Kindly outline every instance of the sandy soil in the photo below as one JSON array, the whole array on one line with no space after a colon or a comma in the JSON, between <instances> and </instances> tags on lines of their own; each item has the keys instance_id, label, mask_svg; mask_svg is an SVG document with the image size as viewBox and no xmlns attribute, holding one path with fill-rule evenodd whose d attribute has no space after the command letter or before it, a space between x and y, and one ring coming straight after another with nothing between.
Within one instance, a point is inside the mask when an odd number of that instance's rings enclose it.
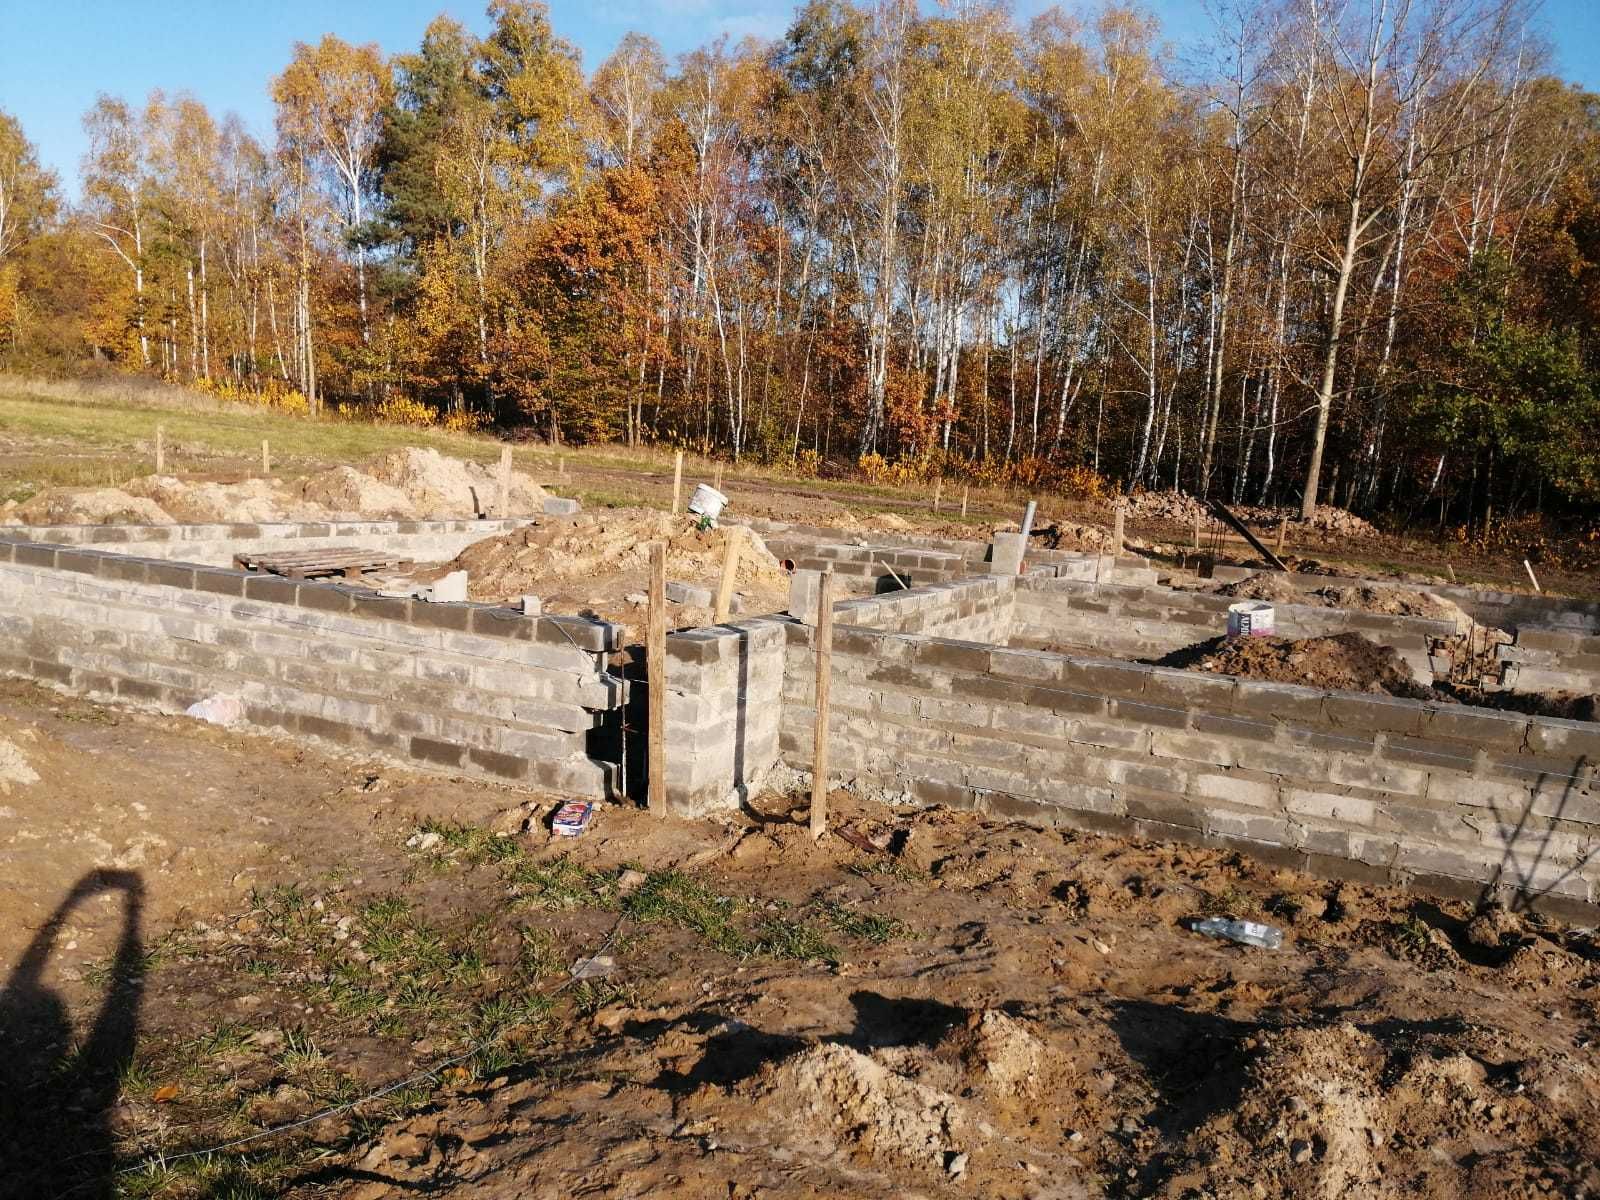
<instances>
[{"instance_id":1,"label":"sandy soil","mask_svg":"<svg viewBox=\"0 0 1600 1200\"><path fill-rule=\"evenodd\" d=\"M407 448L378 455L358 469L344 464L292 479L248 477L230 482L159 475L140 477L118 487L50 488L19 504L0 505L0 522L16 524L70 524L74 523L145 524L232 522L312 521L332 518L407 519L447 519L499 512L498 469L443 455L432 449ZM541 513L546 492L529 475L512 471L509 514L523 516Z\"/></svg>"},{"instance_id":2,"label":"sandy soil","mask_svg":"<svg viewBox=\"0 0 1600 1200\"><path fill-rule=\"evenodd\" d=\"M785 610L789 597L789 577L756 532L734 525L700 530L697 517L643 508L622 508L580 513L572 517L544 518L518 531L474 542L452 561L427 573L431 576L465 569L472 600L510 601L527 594L539 595L547 612L596 616L623 625L628 638L641 636L646 618L650 543L659 541L667 543L666 580L697 588L704 600L715 597L730 538L739 543L734 595L736 611L751 615ZM668 618L671 628L709 625L713 607L697 601L671 603Z\"/></svg>"},{"instance_id":3,"label":"sandy soil","mask_svg":"<svg viewBox=\"0 0 1600 1200\"><path fill-rule=\"evenodd\" d=\"M1600 1189L1599 945L1588 935L1512 913L1311 879L1210 850L1121 842L941 810L908 813L834 795L839 834L814 844L779 794L722 823L662 821L610 807L578 842L550 845L541 824L551 804L479 784L372 766L185 721L111 712L13 684L0 690L0 736L18 752L7 754L0 957L12 969L0 1007L8 1039L0 1165L16 1195L111 1194L106 1173L312 1115L431 1068L420 1082L242 1150L133 1171L116 1186L136 1196L449 1196L872 1197L1558 1197ZM1184 928L1189 917L1222 912L1278 923L1288 938L1277 953L1212 941ZM123 1005L124 1065L112 1075L86 1073L85 1051L112 1045L104 1009ZM610 977L573 984L565 967L603 950L618 964ZM489 1027L493 1048L452 1064Z\"/></svg>"}]
</instances>

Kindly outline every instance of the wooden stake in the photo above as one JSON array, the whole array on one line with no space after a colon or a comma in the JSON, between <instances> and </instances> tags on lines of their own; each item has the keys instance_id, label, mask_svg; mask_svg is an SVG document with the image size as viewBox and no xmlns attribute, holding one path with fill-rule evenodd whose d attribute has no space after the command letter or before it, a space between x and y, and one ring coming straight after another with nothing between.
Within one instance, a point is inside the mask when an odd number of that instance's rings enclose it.
<instances>
[{"instance_id":1,"label":"wooden stake","mask_svg":"<svg viewBox=\"0 0 1600 1200\"><path fill-rule=\"evenodd\" d=\"M164 474L164 427L158 423L155 434L155 474Z\"/></svg>"},{"instance_id":2,"label":"wooden stake","mask_svg":"<svg viewBox=\"0 0 1600 1200\"><path fill-rule=\"evenodd\" d=\"M262 444L262 472L263 476L270 475L271 465L271 461L269 443L267 439L263 439Z\"/></svg>"},{"instance_id":3,"label":"wooden stake","mask_svg":"<svg viewBox=\"0 0 1600 1200\"><path fill-rule=\"evenodd\" d=\"M739 561L743 527L732 526L725 529L725 551L720 581L715 603L714 623L720 625L728 619Z\"/></svg>"},{"instance_id":4,"label":"wooden stake","mask_svg":"<svg viewBox=\"0 0 1600 1200\"><path fill-rule=\"evenodd\" d=\"M936 514L939 512L942 498L942 478L936 480L936 484L933 502L933 510Z\"/></svg>"},{"instance_id":5,"label":"wooden stake","mask_svg":"<svg viewBox=\"0 0 1600 1200\"><path fill-rule=\"evenodd\" d=\"M723 464L719 462L715 465L713 487L720 491L722 486L723 470Z\"/></svg>"},{"instance_id":6,"label":"wooden stake","mask_svg":"<svg viewBox=\"0 0 1600 1200\"><path fill-rule=\"evenodd\" d=\"M503 446L500 458L498 479L499 501L498 515L503 519L510 515L510 500L512 461L512 452L510 446Z\"/></svg>"},{"instance_id":7,"label":"wooden stake","mask_svg":"<svg viewBox=\"0 0 1600 1200\"><path fill-rule=\"evenodd\" d=\"M1286 532L1288 524L1288 518L1284 517L1279 523L1277 540L1275 550L1281 556L1285 547Z\"/></svg>"},{"instance_id":8,"label":"wooden stake","mask_svg":"<svg viewBox=\"0 0 1600 1200\"><path fill-rule=\"evenodd\" d=\"M681 503L682 472L684 455L681 449L676 452L675 458L671 513L676 514L680 513Z\"/></svg>"},{"instance_id":9,"label":"wooden stake","mask_svg":"<svg viewBox=\"0 0 1600 1200\"><path fill-rule=\"evenodd\" d=\"M820 838L826 830L828 791L828 731L829 689L831 673L833 614L833 575L831 570L825 570L819 580L819 603L814 645L816 661L813 781L810 815L810 831L814 839Z\"/></svg>"},{"instance_id":10,"label":"wooden stake","mask_svg":"<svg viewBox=\"0 0 1600 1200\"><path fill-rule=\"evenodd\" d=\"M1193 525L1193 548L1198 551L1201 547L1201 517L1198 511L1194 514Z\"/></svg>"},{"instance_id":11,"label":"wooden stake","mask_svg":"<svg viewBox=\"0 0 1600 1200\"><path fill-rule=\"evenodd\" d=\"M1123 552L1125 540L1125 516L1126 510L1124 504L1120 501L1115 505L1114 516L1113 543L1113 553L1119 555Z\"/></svg>"},{"instance_id":12,"label":"wooden stake","mask_svg":"<svg viewBox=\"0 0 1600 1200\"><path fill-rule=\"evenodd\" d=\"M565 462L565 456L563 455L558 456L558 476L564 479L566 477Z\"/></svg>"},{"instance_id":13,"label":"wooden stake","mask_svg":"<svg viewBox=\"0 0 1600 1200\"><path fill-rule=\"evenodd\" d=\"M1531 582L1535 589L1536 593L1542 594L1542 589L1534 573L1533 569L1529 560L1525 557L1524 565Z\"/></svg>"},{"instance_id":14,"label":"wooden stake","mask_svg":"<svg viewBox=\"0 0 1600 1200\"><path fill-rule=\"evenodd\" d=\"M666 787L665 720L666 688L665 684L666 580L666 545L661 541L650 545L650 581L646 646L648 689L648 774L647 789L648 807L652 814L663 817L669 813Z\"/></svg>"},{"instance_id":15,"label":"wooden stake","mask_svg":"<svg viewBox=\"0 0 1600 1200\"><path fill-rule=\"evenodd\" d=\"M961 505L961 518L965 519L967 516L969 492L969 485L964 485L963 489Z\"/></svg>"},{"instance_id":16,"label":"wooden stake","mask_svg":"<svg viewBox=\"0 0 1600 1200\"><path fill-rule=\"evenodd\" d=\"M1453 564L1447 563L1447 570L1452 584L1456 583L1457 581L1456 575L1453 568Z\"/></svg>"}]
</instances>

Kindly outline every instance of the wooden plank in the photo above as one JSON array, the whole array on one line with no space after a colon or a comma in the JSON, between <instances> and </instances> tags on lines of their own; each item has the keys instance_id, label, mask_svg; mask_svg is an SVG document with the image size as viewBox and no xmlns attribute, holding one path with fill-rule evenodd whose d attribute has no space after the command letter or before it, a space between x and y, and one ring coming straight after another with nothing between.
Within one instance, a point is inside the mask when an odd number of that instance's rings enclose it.
<instances>
[{"instance_id":1,"label":"wooden plank","mask_svg":"<svg viewBox=\"0 0 1600 1200\"><path fill-rule=\"evenodd\" d=\"M675 455L674 473L671 512L675 515L679 513L681 508L681 495L683 464L684 453L680 448Z\"/></svg>"},{"instance_id":2,"label":"wooden plank","mask_svg":"<svg viewBox=\"0 0 1600 1200\"><path fill-rule=\"evenodd\" d=\"M1221 501L1214 498L1208 501L1211 511L1243 537L1262 559L1279 571L1287 572L1288 569L1281 559L1257 539L1238 517L1233 514Z\"/></svg>"},{"instance_id":3,"label":"wooden plank","mask_svg":"<svg viewBox=\"0 0 1600 1200\"><path fill-rule=\"evenodd\" d=\"M826 830L828 791L828 750L829 688L831 677L833 614L833 573L831 569L823 572L820 579L815 645L816 664L813 780L810 815L810 831L813 838L820 838Z\"/></svg>"},{"instance_id":4,"label":"wooden plank","mask_svg":"<svg viewBox=\"0 0 1600 1200\"><path fill-rule=\"evenodd\" d=\"M647 737L648 769L647 794L649 811L656 816L664 817L669 813L666 787L665 718L666 689L665 685L666 577L666 544L654 541L650 547L650 567L651 571L646 645L648 688L648 728Z\"/></svg>"}]
</instances>

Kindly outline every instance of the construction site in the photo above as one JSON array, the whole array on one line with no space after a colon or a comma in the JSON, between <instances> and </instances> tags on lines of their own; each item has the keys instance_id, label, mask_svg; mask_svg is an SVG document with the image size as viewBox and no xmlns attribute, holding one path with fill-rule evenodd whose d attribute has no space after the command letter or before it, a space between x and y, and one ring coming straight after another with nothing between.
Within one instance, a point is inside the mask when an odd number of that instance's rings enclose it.
<instances>
[{"instance_id":1,"label":"construction site","mask_svg":"<svg viewBox=\"0 0 1600 1200\"><path fill-rule=\"evenodd\" d=\"M964 496L937 497L921 519L782 519L678 460L666 505L585 508L546 477L404 449L302 477L191 481L161 472L113 487L46 490L4 512L0 538L0 811L6 818L8 1003L143 1009L131 1067L88 1100L63 1084L48 1038L7 1066L7 1103L37 1113L91 1104L104 1127L45 1131L19 1177L37 1185L64 1153L112 1155L121 1195L813 1196L1571 1196L1600 1194L1600 940L1600 600L1524 591L1352 572L1307 543L1364 536L1359 518L1329 509L1312 524L1170 496L1134 495L1096 524L1026 507L974 537ZM1276 930L1277 949L1203 935L1214 917ZM589 805L575 838L550 825L574 801ZM1165 539L1128 533L1144 517L1164 521Z\"/></svg>"}]
</instances>

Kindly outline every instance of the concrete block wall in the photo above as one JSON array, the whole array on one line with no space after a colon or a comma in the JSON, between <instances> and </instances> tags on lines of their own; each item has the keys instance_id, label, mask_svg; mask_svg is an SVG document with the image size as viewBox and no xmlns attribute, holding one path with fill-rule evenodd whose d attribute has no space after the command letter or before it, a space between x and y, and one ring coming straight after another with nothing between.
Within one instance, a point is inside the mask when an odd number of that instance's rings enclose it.
<instances>
[{"instance_id":1,"label":"concrete block wall","mask_svg":"<svg viewBox=\"0 0 1600 1200\"><path fill-rule=\"evenodd\" d=\"M1005 644L1012 634L1014 603L1019 580L1007 577L983 577L940 583L835 603L835 622L889 632L916 633Z\"/></svg>"},{"instance_id":2,"label":"concrete block wall","mask_svg":"<svg viewBox=\"0 0 1600 1200\"><path fill-rule=\"evenodd\" d=\"M722 808L736 807L758 789L778 759L778 743L788 618L764 617L668 635L666 642L666 702L667 788L672 811L691 816Z\"/></svg>"},{"instance_id":3,"label":"concrete block wall","mask_svg":"<svg viewBox=\"0 0 1600 1200\"><path fill-rule=\"evenodd\" d=\"M1501 687L1517 691L1560 691L1600 695L1600 636L1554 629L1525 626L1516 631L1514 644L1499 647L1497 654L1502 667Z\"/></svg>"},{"instance_id":4,"label":"concrete block wall","mask_svg":"<svg viewBox=\"0 0 1600 1200\"><path fill-rule=\"evenodd\" d=\"M1600 636L1600 602L1537 594L1509 592L1442 583L1412 584L1403 581L1354 577L1290 574L1289 583L1306 590L1376 583L1380 585L1423 590L1454 602L1478 623L1512 632L1524 627L1545 628ZM1258 573L1262 568L1219 565L1214 569L1214 579L1220 582L1236 582Z\"/></svg>"},{"instance_id":5,"label":"concrete block wall","mask_svg":"<svg viewBox=\"0 0 1600 1200\"><path fill-rule=\"evenodd\" d=\"M1020 581L1011 644L1025 648L1054 648L1109 656L1143 659L1156 658L1227 632L1227 609L1237 598L1158 587L1143 587L1030 577ZM1396 649L1422 683L1433 680L1429 641L1454 635L1454 623L1322 607L1276 604L1275 623L1281 636L1300 638L1354 631Z\"/></svg>"},{"instance_id":6,"label":"concrete block wall","mask_svg":"<svg viewBox=\"0 0 1600 1200\"><path fill-rule=\"evenodd\" d=\"M1600 900L1600 725L1264 683L1100 660L841 626L835 629L830 736L835 776L908 802L976 807L1004 815L1113 833L1235 848L1286 866L1339 878L1412 885L1442 894L1519 896L1554 912L1593 920ZM790 626L780 749L785 763L808 768L813 744L813 628Z\"/></svg>"},{"instance_id":7,"label":"concrete block wall","mask_svg":"<svg viewBox=\"0 0 1600 1200\"><path fill-rule=\"evenodd\" d=\"M392 598L340 584L297 582L221 568L0 539L0 672L47 682L86 695L179 711L200 698L221 693L241 699L249 725L316 737L390 756L585 797L602 798L616 793L618 767L589 758L586 747L598 714L623 704L626 685L607 671L607 657L620 643L619 627L582 618L535 617L483 604L437 604Z\"/></svg>"},{"instance_id":8,"label":"concrete block wall","mask_svg":"<svg viewBox=\"0 0 1600 1200\"><path fill-rule=\"evenodd\" d=\"M235 554L309 550L336 547L386 551L418 561L447 561L476 541L518 529L530 523L527 519L465 519L429 521L288 522L220 524L13 526L0 528L0 536L22 541L231 568Z\"/></svg>"}]
</instances>

